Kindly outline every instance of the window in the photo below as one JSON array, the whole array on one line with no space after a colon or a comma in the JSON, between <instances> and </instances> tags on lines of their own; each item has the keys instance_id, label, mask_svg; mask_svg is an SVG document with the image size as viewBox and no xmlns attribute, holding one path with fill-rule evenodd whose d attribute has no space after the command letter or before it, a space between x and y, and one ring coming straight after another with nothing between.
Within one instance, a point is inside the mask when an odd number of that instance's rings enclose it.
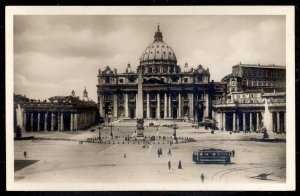
<instances>
[{"instance_id":1,"label":"window","mask_svg":"<svg viewBox=\"0 0 300 196\"><path fill-rule=\"evenodd\" d=\"M129 77L128 79L129 83L134 83L134 77Z\"/></svg>"},{"instance_id":2,"label":"window","mask_svg":"<svg viewBox=\"0 0 300 196\"><path fill-rule=\"evenodd\" d=\"M110 81L110 78L108 77L105 78L105 82L107 85Z\"/></svg>"},{"instance_id":3,"label":"window","mask_svg":"<svg viewBox=\"0 0 300 196\"><path fill-rule=\"evenodd\" d=\"M184 78L184 83L188 83L188 78Z\"/></svg>"},{"instance_id":4,"label":"window","mask_svg":"<svg viewBox=\"0 0 300 196\"><path fill-rule=\"evenodd\" d=\"M159 79L163 82L165 81L164 78Z\"/></svg>"},{"instance_id":5,"label":"window","mask_svg":"<svg viewBox=\"0 0 300 196\"><path fill-rule=\"evenodd\" d=\"M124 83L124 79L120 79L119 82L120 83Z\"/></svg>"}]
</instances>

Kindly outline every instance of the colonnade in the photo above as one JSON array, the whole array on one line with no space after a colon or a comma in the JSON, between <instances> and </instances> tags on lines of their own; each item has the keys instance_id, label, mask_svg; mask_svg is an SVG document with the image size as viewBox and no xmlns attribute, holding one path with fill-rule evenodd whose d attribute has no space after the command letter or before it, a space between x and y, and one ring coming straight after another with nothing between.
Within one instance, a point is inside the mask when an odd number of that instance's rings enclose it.
<instances>
[{"instance_id":1,"label":"colonnade","mask_svg":"<svg viewBox=\"0 0 300 196\"><path fill-rule=\"evenodd\" d=\"M258 130L264 126L269 122L263 122L267 120L263 118L263 113L259 111L252 111L242 112L244 111L236 112L232 112L228 111L230 112L225 112L215 113L215 119L216 119L218 123L218 127L220 130L229 131L254 131ZM286 122L285 116L286 116L285 112L281 111L282 112L272 112L271 119L270 118L272 127L270 131L277 132L285 132Z\"/></svg>"},{"instance_id":2,"label":"colonnade","mask_svg":"<svg viewBox=\"0 0 300 196\"><path fill-rule=\"evenodd\" d=\"M69 131L78 130L90 126L95 122L96 118L96 112L94 111L78 112L43 112L27 111L23 113L23 129L26 131Z\"/></svg>"}]
</instances>

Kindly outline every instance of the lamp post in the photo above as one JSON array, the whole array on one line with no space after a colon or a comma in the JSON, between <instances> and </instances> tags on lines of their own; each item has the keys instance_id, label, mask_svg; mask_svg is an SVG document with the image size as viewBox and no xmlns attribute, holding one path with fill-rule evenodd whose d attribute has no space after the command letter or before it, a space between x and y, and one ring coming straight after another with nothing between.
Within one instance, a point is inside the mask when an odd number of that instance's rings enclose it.
<instances>
[{"instance_id":1,"label":"lamp post","mask_svg":"<svg viewBox=\"0 0 300 196\"><path fill-rule=\"evenodd\" d=\"M99 123L99 140L101 140L101 130L103 127L102 128L101 123Z\"/></svg>"},{"instance_id":2,"label":"lamp post","mask_svg":"<svg viewBox=\"0 0 300 196\"><path fill-rule=\"evenodd\" d=\"M110 135L112 139L113 137L112 129L113 125L112 122L110 122L111 131Z\"/></svg>"}]
</instances>

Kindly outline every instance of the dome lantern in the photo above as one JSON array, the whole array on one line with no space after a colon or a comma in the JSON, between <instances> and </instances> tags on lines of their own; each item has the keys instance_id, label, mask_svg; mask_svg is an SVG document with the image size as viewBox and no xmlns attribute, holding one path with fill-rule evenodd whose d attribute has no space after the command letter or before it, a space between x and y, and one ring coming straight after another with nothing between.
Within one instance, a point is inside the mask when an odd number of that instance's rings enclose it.
<instances>
[{"instance_id":1,"label":"dome lantern","mask_svg":"<svg viewBox=\"0 0 300 196\"><path fill-rule=\"evenodd\" d=\"M157 32L156 32L154 37L154 41L162 42L163 40L162 32L160 32L160 28L159 23L157 27Z\"/></svg>"}]
</instances>

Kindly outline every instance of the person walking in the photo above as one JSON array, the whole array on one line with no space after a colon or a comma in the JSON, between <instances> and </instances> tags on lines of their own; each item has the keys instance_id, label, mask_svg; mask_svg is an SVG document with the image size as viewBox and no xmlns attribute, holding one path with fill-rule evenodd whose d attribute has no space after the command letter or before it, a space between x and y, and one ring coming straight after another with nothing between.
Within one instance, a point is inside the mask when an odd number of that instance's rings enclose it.
<instances>
[{"instance_id":1,"label":"person walking","mask_svg":"<svg viewBox=\"0 0 300 196\"><path fill-rule=\"evenodd\" d=\"M181 159L180 161L179 159L178 169L182 169Z\"/></svg>"},{"instance_id":2,"label":"person walking","mask_svg":"<svg viewBox=\"0 0 300 196\"><path fill-rule=\"evenodd\" d=\"M160 148L160 155L162 155L162 148Z\"/></svg>"},{"instance_id":3,"label":"person walking","mask_svg":"<svg viewBox=\"0 0 300 196\"><path fill-rule=\"evenodd\" d=\"M233 149L232 152L233 158L235 155L235 151Z\"/></svg>"},{"instance_id":4,"label":"person walking","mask_svg":"<svg viewBox=\"0 0 300 196\"><path fill-rule=\"evenodd\" d=\"M168 165L169 171L171 167L171 162L169 160Z\"/></svg>"},{"instance_id":5,"label":"person walking","mask_svg":"<svg viewBox=\"0 0 300 196\"><path fill-rule=\"evenodd\" d=\"M203 172L201 175L201 180L203 184L204 182L204 177L205 179Z\"/></svg>"},{"instance_id":6,"label":"person walking","mask_svg":"<svg viewBox=\"0 0 300 196\"><path fill-rule=\"evenodd\" d=\"M158 157L160 157L160 149L158 147L157 154L158 152Z\"/></svg>"},{"instance_id":7,"label":"person walking","mask_svg":"<svg viewBox=\"0 0 300 196\"><path fill-rule=\"evenodd\" d=\"M24 157L27 158L28 153L27 152L25 149L24 153Z\"/></svg>"},{"instance_id":8,"label":"person walking","mask_svg":"<svg viewBox=\"0 0 300 196\"><path fill-rule=\"evenodd\" d=\"M126 153L124 153L124 158L126 158Z\"/></svg>"},{"instance_id":9,"label":"person walking","mask_svg":"<svg viewBox=\"0 0 300 196\"><path fill-rule=\"evenodd\" d=\"M168 155L173 155L171 153L171 149L169 149Z\"/></svg>"}]
</instances>

